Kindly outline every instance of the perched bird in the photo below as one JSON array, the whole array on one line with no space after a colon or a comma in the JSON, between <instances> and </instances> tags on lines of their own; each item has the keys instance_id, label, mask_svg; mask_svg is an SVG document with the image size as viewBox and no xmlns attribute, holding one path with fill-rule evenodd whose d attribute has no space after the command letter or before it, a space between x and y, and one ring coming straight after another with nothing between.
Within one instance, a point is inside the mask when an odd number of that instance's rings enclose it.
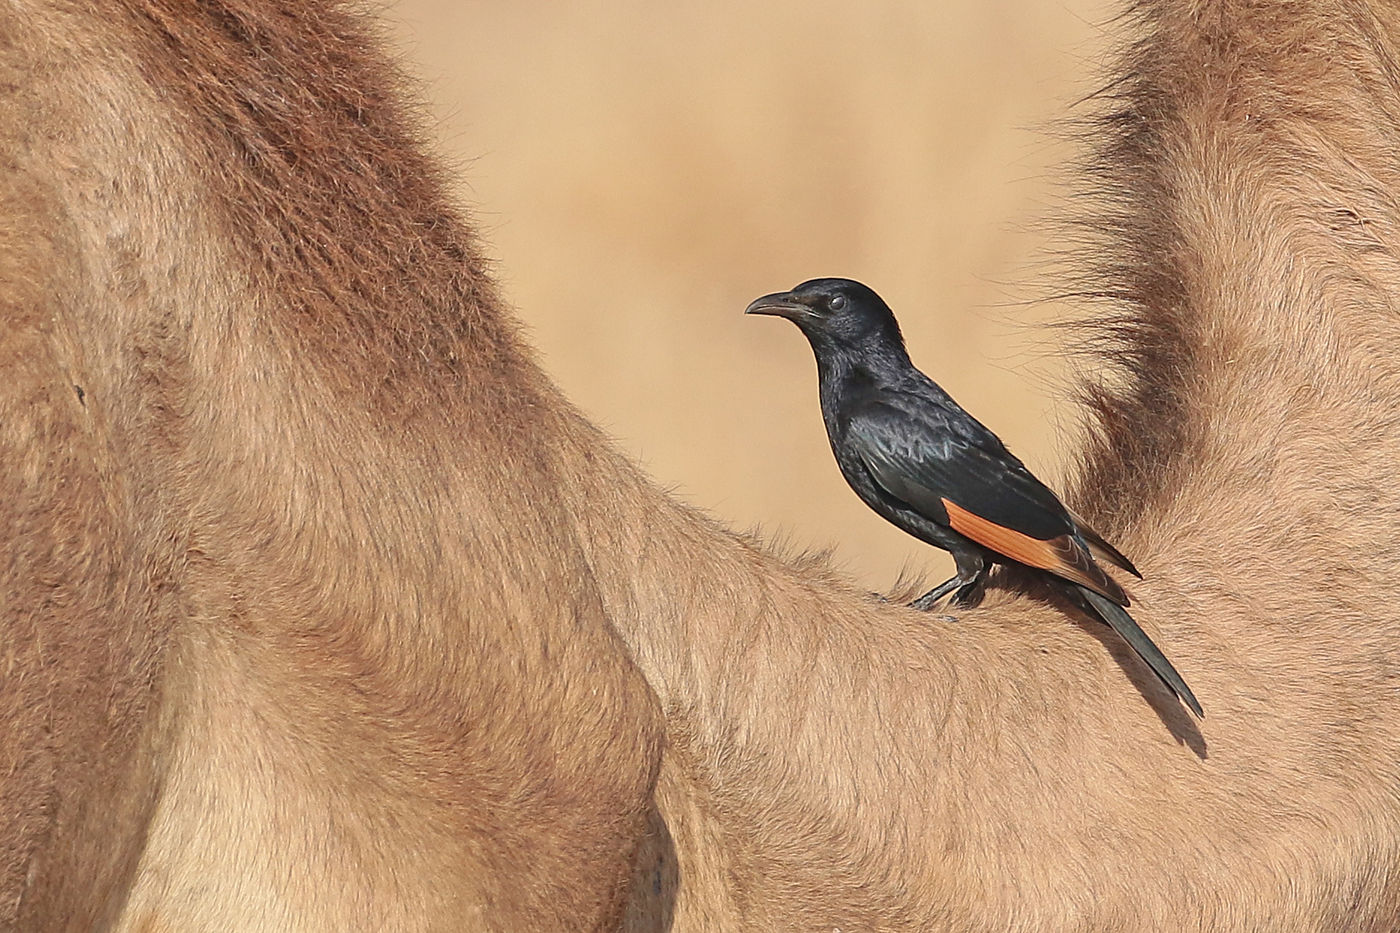
<instances>
[{"instance_id":1,"label":"perched bird","mask_svg":"<svg viewBox=\"0 0 1400 933\"><path fill-rule=\"evenodd\" d=\"M953 555L957 574L910 605L923 611L951 592L953 605L970 606L980 599L987 574L994 563L1020 564L1046 572L1075 604L1112 627L1176 695L1200 717L1204 711L1180 674L1124 609L1131 603L1120 585L1099 566L1093 555L1140 578L1132 563L1066 507L987 428L960 407L944 390L912 365L894 315L884 301L869 287L849 279L827 278L807 281L790 291L763 296L750 304L745 313L781 316L793 321L810 341L818 367L821 410L835 457L847 482L869 507L902 530Z\"/></svg>"}]
</instances>

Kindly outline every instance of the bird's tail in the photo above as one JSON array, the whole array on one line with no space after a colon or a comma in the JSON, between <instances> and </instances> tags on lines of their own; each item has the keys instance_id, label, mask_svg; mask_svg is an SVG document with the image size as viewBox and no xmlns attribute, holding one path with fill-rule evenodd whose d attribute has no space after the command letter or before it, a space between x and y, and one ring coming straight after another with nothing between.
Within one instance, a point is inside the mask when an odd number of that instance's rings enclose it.
<instances>
[{"instance_id":1,"label":"bird's tail","mask_svg":"<svg viewBox=\"0 0 1400 933\"><path fill-rule=\"evenodd\" d=\"M1072 585L1070 589L1077 592L1097 616L1123 638L1162 681L1171 690L1200 718L1204 718L1203 709L1184 680L1166 657L1123 607L1082 586Z\"/></svg>"}]
</instances>

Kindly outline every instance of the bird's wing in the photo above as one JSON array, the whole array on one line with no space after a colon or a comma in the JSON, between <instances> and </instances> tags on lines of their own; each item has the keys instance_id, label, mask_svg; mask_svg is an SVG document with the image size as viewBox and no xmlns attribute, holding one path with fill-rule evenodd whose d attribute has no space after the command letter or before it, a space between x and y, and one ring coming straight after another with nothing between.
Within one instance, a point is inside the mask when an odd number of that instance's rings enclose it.
<instances>
[{"instance_id":1,"label":"bird's wing","mask_svg":"<svg viewBox=\"0 0 1400 933\"><path fill-rule=\"evenodd\" d=\"M999 554L1081 584L1124 606L1129 601L1119 585L1100 569L1077 536L1075 524L1058 499L988 433L991 444L980 443L965 430L952 429L943 410L923 405L898 406L875 401L859 407L848 420L846 439L881 488L916 511Z\"/></svg>"},{"instance_id":2,"label":"bird's wing","mask_svg":"<svg viewBox=\"0 0 1400 933\"><path fill-rule=\"evenodd\" d=\"M1142 575L1128 558L1096 532L1078 513L1065 507L1080 535L1088 545L1093 554L1100 559L1105 560L1141 579Z\"/></svg>"}]
</instances>

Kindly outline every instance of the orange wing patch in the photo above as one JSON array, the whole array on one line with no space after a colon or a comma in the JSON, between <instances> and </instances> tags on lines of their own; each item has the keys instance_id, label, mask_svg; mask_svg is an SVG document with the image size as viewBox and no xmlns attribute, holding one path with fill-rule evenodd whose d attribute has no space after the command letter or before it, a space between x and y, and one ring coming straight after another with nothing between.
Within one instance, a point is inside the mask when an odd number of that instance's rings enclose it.
<instances>
[{"instance_id":1,"label":"orange wing patch","mask_svg":"<svg viewBox=\"0 0 1400 933\"><path fill-rule=\"evenodd\" d=\"M1122 588L1096 565L1090 555L1067 534L1048 540L1036 539L983 518L960 507L946 498L941 498L954 531L993 551L1027 565L1045 570L1082 585L1123 606L1129 606L1129 601Z\"/></svg>"}]
</instances>

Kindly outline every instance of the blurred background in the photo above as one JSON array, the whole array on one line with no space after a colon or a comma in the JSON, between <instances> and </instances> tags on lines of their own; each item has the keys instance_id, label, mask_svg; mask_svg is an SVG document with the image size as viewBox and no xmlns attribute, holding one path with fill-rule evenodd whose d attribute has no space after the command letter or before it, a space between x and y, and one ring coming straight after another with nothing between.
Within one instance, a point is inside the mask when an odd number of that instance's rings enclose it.
<instances>
[{"instance_id":1,"label":"blurred background","mask_svg":"<svg viewBox=\"0 0 1400 933\"><path fill-rule=\"evenodd\" d=\"M728 524L802 547L833 548L835 563L870 588L886 590L903 570L942 579L952 561L885 524L859 502L840 479L820 420L811 350L789 322L741 315L749 300L815 276L860 278L881 293L899 316L914 362L998 434L1036 472L1058 489L1078 429L1063 336L1040 325L1068 311L1042 299L1056 287L1047 263L1075 149L1056 126L1099 82L1115 7L1098 0L1021 0L693 2L602 0L589 4L399 0L384 11L428 102L440 150L452 163L505 295L526 323L543 365L569 396L662 484Z\"/></svg>"}]
</instances>

